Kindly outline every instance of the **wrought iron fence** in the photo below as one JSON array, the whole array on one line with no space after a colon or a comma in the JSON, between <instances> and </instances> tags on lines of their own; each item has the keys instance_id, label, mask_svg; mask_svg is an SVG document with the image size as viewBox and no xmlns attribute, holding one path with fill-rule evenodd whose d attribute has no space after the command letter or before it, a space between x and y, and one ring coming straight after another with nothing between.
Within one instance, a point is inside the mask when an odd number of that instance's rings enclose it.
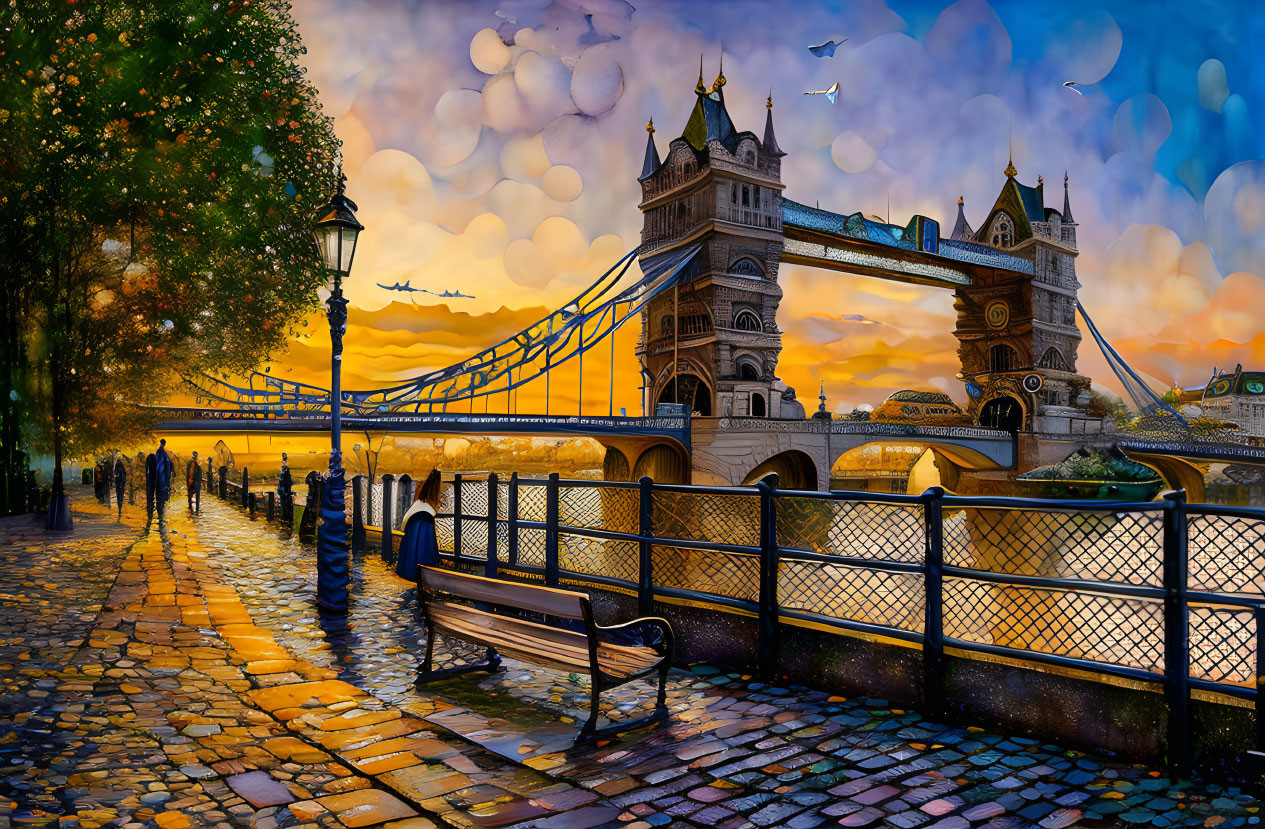
<instances>
[{"instance_id":1,"label":"wrought iron fence","mask_svg":"<svg viewBox=\"0 0 1265 829\"><path fill-rule=\"evenodd\" d=\"M441 552L459 566L482 570L485 575L600 586L637 597L640 613L650 614L656 600L681 600L756 616L760 667L767 674L776 663L779 625L788 623L899 639L922 651L924 702L930 712L943 711L942 684L946 647L1163 684L1171 712L1167 745L1176 768L1189 767L1188 709L1191 690L1215 691L1261 705L1257 689L1265 611L1265 510L1186 504L1182 493L1168 493L1156 503L1120 503L953 496L935 487L920 495L778 490L775 475L755 486L722 488L575 480L490 477L446 483L437 523ZM1258 744L1265 745L1265 717L1258 716Z\"/></svg>"}]
</instances>

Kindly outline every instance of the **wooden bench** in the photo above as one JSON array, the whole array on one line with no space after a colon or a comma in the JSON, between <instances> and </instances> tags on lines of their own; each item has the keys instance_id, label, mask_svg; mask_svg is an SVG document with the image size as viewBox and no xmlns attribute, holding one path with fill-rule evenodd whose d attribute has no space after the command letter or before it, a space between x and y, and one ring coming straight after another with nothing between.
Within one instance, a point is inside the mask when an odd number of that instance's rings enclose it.
<instances>
[{"instance_id":1,"label":"wooden bench","mask_svg":"<svg viewBox=\"0 0 1265 829\"><path fill-rule=\"evenodd\" d=\"M588 673L591 678L590 716L581 732L580 741L591 740L666 719L666 678L674 657L674 635L667 620L656 617L645 617L620 625L605 627L595 624L590 601L583 593L469 575L438 568L420 567L418 601L426 626L426 651L418 685L473 670L494 671L500 669L500 654L574 673ZM636 720L619 722L597 729L600 692L655 673L660 677L655 713ZM435 634L455 637L488 648L484 661L433 671L431 667ZM512 608L583 623L583 633L526 620L494 608ZM479 608L460 602L480 602Z\"/></svg>"}]
</instances>

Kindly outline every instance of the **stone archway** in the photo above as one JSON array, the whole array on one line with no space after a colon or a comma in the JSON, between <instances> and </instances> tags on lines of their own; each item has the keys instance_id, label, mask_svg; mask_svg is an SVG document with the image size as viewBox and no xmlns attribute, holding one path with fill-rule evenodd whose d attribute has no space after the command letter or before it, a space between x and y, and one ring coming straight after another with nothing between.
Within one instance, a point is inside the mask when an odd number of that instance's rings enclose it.
<instances>
[{"instance_id":1,"label":"stone archway","mask_svg":"<svg viewBox=\"0 0 1265 829\"><path fill-rule=\"evenodd\" d=\"M706 417L712 415L712 390L705 379L691 372L682 372L668 379L659 394L657 403L684 403L689 407L688 411Z\"/></svg>"},{"instance_id":2,"label":"stone archway","mask_svg":"<svg viewBox=\"0 0 1265 829\"><path fill-rule=\"evenodd\" d=\"M986 428L991 428L1014 432L1019 431L1023 428L1024 420L1024 408L1020 401L1009 395L1001 395L990 399L981 406L979 417L979 425Z\"/></svg>"},{"instance_id":3,"label":"stone archway","mask_svg":"<svg viewBox=\"0 0 1265 829\"><path fill-rule=\"evenodd\" d=\"M607 445L603 465L603 481L624 482L633 480L631 465L628 458L622 450Z\"/></svg>"},{"instance_id":4,"label":"stone archway","mask_svg":"<svg viewBox=\"0 0 1265 829\"><path fill-rule=\"evenodd\" d=\"M677 447L670 444L661 443L650 447L643 451L637 459L632 471L631 480L638 480L642 477L650 477L655 483L674 484L690 484L691 468L689 458Z\"/></svg>"},{"instance_id":5,"label":"stone archway","mask_svg":"<svg viewBox=\"0 0 1265 829\"><path fill-rule=\"evenodd\" d=\"M783 489L816 491L818 487L817 467L812 458L805 453L797 450L788 450L779 453L765 460L749 472L743 482L744 487L751 485L770 474L776 473L779 477L778 488Z\"/></svg>"}]
</instances>

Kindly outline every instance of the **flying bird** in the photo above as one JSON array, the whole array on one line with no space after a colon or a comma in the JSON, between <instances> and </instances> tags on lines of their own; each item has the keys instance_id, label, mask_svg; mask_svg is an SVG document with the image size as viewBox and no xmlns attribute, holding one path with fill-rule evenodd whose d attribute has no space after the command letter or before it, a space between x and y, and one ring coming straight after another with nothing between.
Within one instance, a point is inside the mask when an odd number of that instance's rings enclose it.
<instances>
[{"instance_id":1,"label":"flying bird","mask_svg":"<svg viewBox=\"0 0 1265 829\"><path fill-rule=\"evenodd\" d=\"M832 86L825 90L811 91L804 92L805 95L825 95L832 104L836 103L839 87L839 83L837 80Z\"/></svg>"},{"instance_id":2,"label":"flying bird","mask_svg":"<svg viewBox=\"0 0 1265 829\"><path fill-rule=\"evenodd\" d=\"M1067 88L1079 95L1083 95L1083 93L1078 89L1076 87L1085 85L1078 82L1072 81L1066 81L1061 85Z\"/></svg>"},{"instance_id":3,"label":"flying bird","mask_svg":"<svg viewBox=\"0 0 1265 829\"><path fill-rule=\"evenodd\" d=\"M808 47L809 51L815 56L819 58L826 58L833 57L837 47L847 40L846 37L837 42L832 39L820 45Z\"/></svg>"},{"instance_id":4,"label":"flying bird","mask_svg":"<svg viewBox=\"0 0 1265 829\"><path fill-rule=\"evenodd\" d=\"M475 298L474 296L461 293L460 290L454 291L435 292L425 289L411 287L411 280L408 280L402 285L398 282L391 286L384 285L380 283L375 283L380 287L387 290L413 293L418 292L425 293L442 298Z\"/></svg>"}]
</instances>

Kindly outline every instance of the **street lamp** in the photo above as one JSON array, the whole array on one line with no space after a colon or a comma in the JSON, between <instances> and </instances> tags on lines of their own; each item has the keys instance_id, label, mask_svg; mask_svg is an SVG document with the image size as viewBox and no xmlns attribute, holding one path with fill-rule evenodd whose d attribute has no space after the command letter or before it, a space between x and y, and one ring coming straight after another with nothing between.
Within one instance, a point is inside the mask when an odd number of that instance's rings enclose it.
<instances>
[{"instance_id":1,"label":"street lamp","mask_svg":"<svg viewBox=\"0 0 1265 829\"><path fill-rule=\"evenodd\" d=\"M326 303L332 346L330 403L331 425L331 448L328 477L321 495L321 523L317 539L317 604L325 611L346 613L349 596L349 572L347 555L344 472L341 461L341 374L342 342L347 320L347 301L342 294L341 282L349 275L359 234L363 227L355 217L356 205L344 194L344 181L340 173L339 190L316 216L315 237L326 269L332 277L331 293Z\"/></svg>"}]
</instances>

